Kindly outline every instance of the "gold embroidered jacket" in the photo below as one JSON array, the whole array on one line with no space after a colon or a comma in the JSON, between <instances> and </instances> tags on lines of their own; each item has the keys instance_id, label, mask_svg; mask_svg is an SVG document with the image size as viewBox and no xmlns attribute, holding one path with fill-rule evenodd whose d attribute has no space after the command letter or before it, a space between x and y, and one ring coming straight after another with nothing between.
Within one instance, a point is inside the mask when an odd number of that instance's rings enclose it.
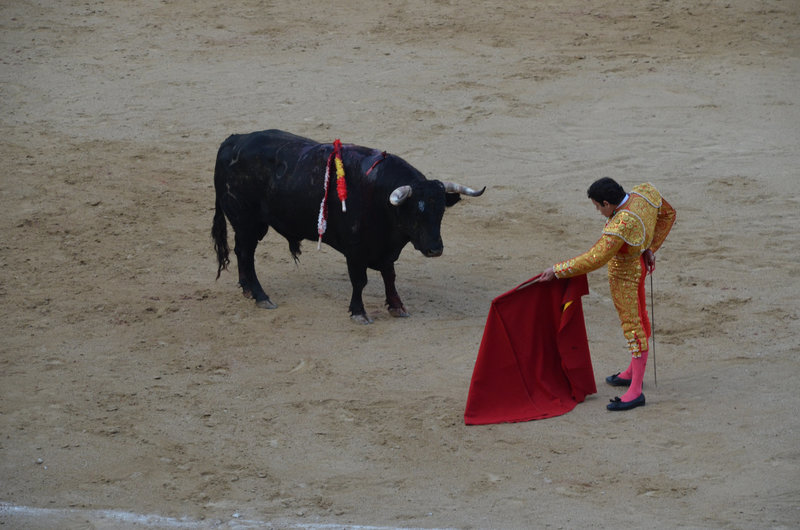
<instances>
[{"instance_id":1,"label":"gold embroidered jacket","mask_svg":"<svg viewBox=\"0 0 800 530\"><path fill-rule=\"evenodd\" d=\"M676 215L675 209L664 199L652 184L646 183L633 188L627 201L613 213L606 223L601 238L587 252L576 257L559 263L553 266L556 277L565 278L588 273L601 267L616 256L618 261L638 261L640 255L647 249L656 252L664 242L675 221Z\"/></svg>"}]
</instances>

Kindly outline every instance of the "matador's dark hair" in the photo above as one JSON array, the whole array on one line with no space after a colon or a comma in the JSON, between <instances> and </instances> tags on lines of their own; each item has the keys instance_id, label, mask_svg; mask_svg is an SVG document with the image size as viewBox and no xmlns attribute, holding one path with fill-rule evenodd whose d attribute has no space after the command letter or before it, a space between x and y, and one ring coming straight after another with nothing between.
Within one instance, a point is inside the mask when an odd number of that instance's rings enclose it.
<instances>
[{"instance_id":1,"label":"matador's dark hair","mask_svg":"<svg viewBox=\"0 0 800 530\"><path fill-rule=\"evenodd\" d=\"M609 177L603 177L592 183L588 189L587 194L589 198L601 204L605 201L613 205L617 205L621 203L624 198L626 193L620 184Z\"/></svg>"}]
</instances>

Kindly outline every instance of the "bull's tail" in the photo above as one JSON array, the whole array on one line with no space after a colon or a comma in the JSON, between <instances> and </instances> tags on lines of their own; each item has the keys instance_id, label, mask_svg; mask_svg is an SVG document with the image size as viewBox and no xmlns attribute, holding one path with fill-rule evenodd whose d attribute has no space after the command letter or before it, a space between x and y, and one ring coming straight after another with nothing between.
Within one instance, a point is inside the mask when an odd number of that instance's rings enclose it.
<instances>
[{"instance_id":1,"label":"bull's tail","mask_svg":"<svg viewBox=\"0 0 800 530\"><path fill-rule=\"evenodd\" d=\"M212 238L214 242L214 248L217 255L218 265L217 279L219 278L222 270L226 270L230 262L229 255L229 247L227 239L227 228L225 216L219 200L217 198L215 213L211 233Z\"/></svg>"}]
</instances>

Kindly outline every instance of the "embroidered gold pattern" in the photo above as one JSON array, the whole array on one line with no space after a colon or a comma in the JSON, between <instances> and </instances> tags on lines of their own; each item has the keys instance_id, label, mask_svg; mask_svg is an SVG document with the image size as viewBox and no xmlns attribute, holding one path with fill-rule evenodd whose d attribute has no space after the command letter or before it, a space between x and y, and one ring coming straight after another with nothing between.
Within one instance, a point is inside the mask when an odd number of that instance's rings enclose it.
<instances>
[{"instance_id":1,"label":"embroidered gold pattern","mask_svg":"<svg viewBox=\"0 0 800 530\"><path fill-rule=\"evenodd\" d=\"M641 217L632 211L626 209L622 209L611 218L606 224L603 233L620 237L626 244L639 247L645 240L647 232L643 221Z\"/></svg>"},{"instance_id":2,"label":"embroidered gold pattern","mask_svg":"<svg viewBox=\"0 0 800 530\"><path fill-rule=\"evenodd\" d=\"M627 342L630 353L634 357L639 357L642 351L648 350L647 338L639 312L638 287L642 272L639 257L628 254L619 254L608 262L608 279L613 302L619 316L623 334Z\"/></svg>"}]
</instances>

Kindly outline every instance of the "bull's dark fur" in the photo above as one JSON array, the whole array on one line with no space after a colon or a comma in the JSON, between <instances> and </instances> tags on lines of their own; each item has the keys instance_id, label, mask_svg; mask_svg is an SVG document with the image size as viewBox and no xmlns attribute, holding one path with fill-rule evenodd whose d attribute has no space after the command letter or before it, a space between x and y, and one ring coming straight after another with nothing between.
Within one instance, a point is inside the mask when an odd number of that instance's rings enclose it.
<instances>
[{"instance_id":1,"label":"bull's dark fur","mask_svg":"<svg viewBox=\"0 0 800 530\"><path fill-rule=\"evenodd\" d=\"M229 136L219 147L215 171L216 207L212 232L218 263L217 278L230 262L225 216L234 230L240 284L245 295L254 299L261 307L275 307L257 279L254 264L254 253L257 245L271 227L288 240L291 254L297 259L302 239L316 241L319 208L324 192L323 184L326 166L334 146L276 130ZM407 315L396 290L394 263L408 242L426 256L438 256L444 251L439 229L445 209L460 200L459 193L446 193L442 182L427 179L417 170L399 157L360 146L344 145L342 151L347 184L347 211L343 212L336 193L335 170L331 169L331 179L328 197L328 225L322 241L345 255L353 290L349 308L352 316L368 321L362 300L362 292L367 282L367 267L381 272L385 287L387 305L393 315ZM412 197L396 207L389 203L389 198L394 189L406 185L412 186Z\"/></svg>"}]
</instances>

